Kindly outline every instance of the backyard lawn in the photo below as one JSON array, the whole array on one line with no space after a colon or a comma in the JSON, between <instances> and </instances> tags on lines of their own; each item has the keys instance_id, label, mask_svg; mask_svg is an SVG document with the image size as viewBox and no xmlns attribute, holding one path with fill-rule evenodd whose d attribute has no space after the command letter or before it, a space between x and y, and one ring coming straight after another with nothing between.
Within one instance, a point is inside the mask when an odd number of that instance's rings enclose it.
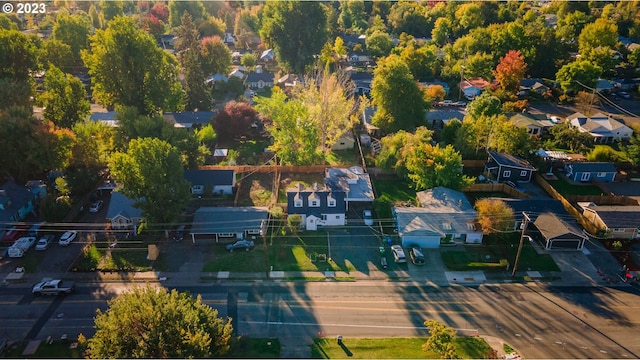
<instances>
[{"instance_id":1,"label":"backyard lawn","mask_svg":"<svg viewBox=\"0 0 640 360\"><path fill-rule=\"evenodd\" d=\"M571 195L602 195L602 190L595 185L587 184L587 185L572 183L567 180L563 175L557 175L558 180L547 180L549 184L555 188L558 192L564 196Z\"/></svg>"},{"instance_id":2,"label":"backyard lawn","mask_svg":"<svg viewBox=\"0 0 640 360\"><path fill-rule=\"evenodd\" d=\"M508 263L511 267L515 260L520 238L520 233L515 232L511 233L490 234L485 239L482 246L466 246L465 251L443 248L441 253L444 264L449 270L462 271L487 270L504 271ZM532 245L525 241L522 250L519 262L518 268L522 270L541 271L559 271L558 267L549 254L538 254L535 250Z\"/></svg>"},{"instance_id":3,"label":"backyard lawn","mask_svg":"<svg viewBox=\"0 0 640 360\"><path fill-rule=\"evenodd\" d=\"M422 346L425 342L427 338L379 338L375 339L361 338L349 338L343 339L343 346L340 346L335 339L322 338L320 339L315 339L311 351L311 358L330 359L358 358L361 359L414 359L423 358L440 359L439 355L431 351L426 352L422 350ZM489 345L482 338L462 337L454 339L454 344L458 355L463 359L479 359L486 358L490 349Z\"/></svg>"},{"instance_id":4,"label":"backyard lawn","mask_svg":"<svg viewBox=\"0 0 640 360\"><path fill-rule=\"evenodd\" d=\"M406 202L414 203L416 198L416 191L410 187L409 183L399 178L398 179L384 180L374 179L372 180L376 193L376 198L374 201L374 209L378 219L392 219L393 217L391 210L391 206L395 203L401 202L408 203Z\"/></svg>"}]
</instances>

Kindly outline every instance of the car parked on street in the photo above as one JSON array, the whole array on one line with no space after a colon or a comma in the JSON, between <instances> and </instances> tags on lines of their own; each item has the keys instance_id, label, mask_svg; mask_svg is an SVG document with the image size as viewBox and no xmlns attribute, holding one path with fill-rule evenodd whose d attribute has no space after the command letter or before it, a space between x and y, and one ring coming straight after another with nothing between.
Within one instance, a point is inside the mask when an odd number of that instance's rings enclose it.
<instances>
[{"instance_id":1,"label":"car parked on street","mask_svg":"<svg viewBox=\"0 0 640 360\"><path fill-rule=\"evenodd\" d=\"M616 93L623 98L626 99L631 99L631 95L628 93L623 91L621 92Z\"/></svg>"},{"instance_id":2,"label":"car parked on street","mask_svg":"<svg viewBox=\"0 0 640 360\"><path fill-rule=\"evenodd\" d=\"M5 232L1 242L1 245L9 246L13 245L15 241L21 237L25 236L27 233L28 228L24 226L13 226Z\"/></svg>"},{"instance_id":3,"label":"car parked on street","mask_svg":"<svg viewBox=\"0 0 640 360\"><path fill-rule=\"evenodd\" d=\"M226 246L226 250L232 252L235 250L240 250L245 249L243 250L248 251L252 249L255 245L253 241L249 240L239 240L235 242Z\"/></svg>"},{"instance_id":4,"label":"car parked on street","mask_svg":"<svg viewBox=\"0 0 640 360\"><path fill-rule=\"evenodd\" d=\"M372 226L373 224L373 219L371 210L364 210L363 213L364 224L368 226Z\"/></svg>"},{"instance_id":5,"label":"car parked on street","mask_svg":"<svg viewBox=\"0 0 640 360\"><path fill-rule=\"evenodd\" d=\"M77 237L77 232L75 231L67 231L60 238L58 242L60 244L58 245L67 246Z\"/></svg>"},{"instance_id":6,"label":"car parked on street","mask_svg":"<svg viewBox=\"0 0 640 360\"><path fill-rule=\"evenodd\" d=\"M100 211L103 206L104 202L103 203L102 199L91 204L89 211L91 213L97 213Z\"/></svg>"},{"instance_id":7,"label":"car parked on street","mask_svg":"<svg viewBox=\"0 0 640 360\"><path fill-rule=\"evenodd\" d=\"M413 264L418 265L423 265L425 264L425 260L424 255L421 248L416 246L414 246L409 250L409 255Z\"/></svg>"},{"instance_id":8,"label":"car parked on street","mask_svg":"<svg viewBox=\"0 0 640 360\"><path fill-rule=\"evenodd\" d=\"M45 278L40 282L34 285L32 289L32 293L37 296L42 295L65 295L69 294L75 290L75 284L70 281L64 281L59 279L55 279Z\"/></svg>"},{"instance_id":9,"label":"car parked on street","mask_svg":"<svg viewBox=\"0 0 640 360\"><path fill-rule=\"evenodd\" d=\"M37 244L36 242L35 250L40 251L46 250L54 239L56 237L52 234L46 234L38 240Z\"/></svg>"},{"instance_id":10,"label":"car parked on street","mask_svg":"<svg viewBox=\"0 0 640 360\"><path fill-rule=\"evenodd\" d=\"M393 254L394 260L397 263L407 263L406 256L404 252L404 251L400 245L391 245L391 250Z\"/></svg>"}]
</instances>

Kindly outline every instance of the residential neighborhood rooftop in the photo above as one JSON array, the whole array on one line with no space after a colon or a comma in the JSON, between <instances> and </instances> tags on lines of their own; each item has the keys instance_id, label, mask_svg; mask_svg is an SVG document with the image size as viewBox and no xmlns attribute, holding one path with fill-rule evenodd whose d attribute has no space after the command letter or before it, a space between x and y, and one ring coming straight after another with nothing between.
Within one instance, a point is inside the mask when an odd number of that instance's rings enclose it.
<instances>
[{"instance_id":1,"label":"residential neighborhood rooftop","mask_svg":"<svg viewBox=\"0 0 640 360\"><path fill-rule=\"evenodd\" d=\"M195 212L193 223L190 232L194 234L238 233L247 230L262 230L266 223L268 215L268 208L264 207L201 207Z\"/></svg>"}]
</instances>

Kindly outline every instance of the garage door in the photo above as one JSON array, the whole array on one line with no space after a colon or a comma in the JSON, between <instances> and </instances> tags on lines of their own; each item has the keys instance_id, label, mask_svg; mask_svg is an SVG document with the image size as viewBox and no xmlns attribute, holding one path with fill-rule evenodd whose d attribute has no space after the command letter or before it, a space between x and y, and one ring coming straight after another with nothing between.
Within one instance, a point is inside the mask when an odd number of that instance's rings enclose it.
<instances>
[{"instance_id":1,"label":"garage door","mask_svg":"<svg viewBox=\"0 0 640 360\"><path fill-rule=\"evenodd\" d=\"M438 248L440 244L440 237L430 237L408 236L402 236L402 247L408 247L412 245L417 245L423 248Z\"/></svg>"}]
</instances>

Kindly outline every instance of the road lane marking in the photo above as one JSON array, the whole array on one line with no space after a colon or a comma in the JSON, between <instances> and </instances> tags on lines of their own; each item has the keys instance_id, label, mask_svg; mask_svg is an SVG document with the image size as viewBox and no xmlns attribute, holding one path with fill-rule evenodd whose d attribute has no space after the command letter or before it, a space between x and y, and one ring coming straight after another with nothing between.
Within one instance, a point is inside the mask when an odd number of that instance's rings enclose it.
<instances>
[{"instance_id":1,"label":"road lane marking","mask_svg":"<svg viewBox=\"0 0 640 360\"><path fill-rule=\"evenodd\" d=\"M270 322L248 321L240 321L247 324L260 325L275 325L298 326L320 326L327 327L331 326L336 327L368 328L396 329L412 329L429 330L425 327L411 326L405 326L383 325L361 325L353 324L315 323L308 323L300 322L296 323L288 322Z\"/></svg>"}]
</instances>

